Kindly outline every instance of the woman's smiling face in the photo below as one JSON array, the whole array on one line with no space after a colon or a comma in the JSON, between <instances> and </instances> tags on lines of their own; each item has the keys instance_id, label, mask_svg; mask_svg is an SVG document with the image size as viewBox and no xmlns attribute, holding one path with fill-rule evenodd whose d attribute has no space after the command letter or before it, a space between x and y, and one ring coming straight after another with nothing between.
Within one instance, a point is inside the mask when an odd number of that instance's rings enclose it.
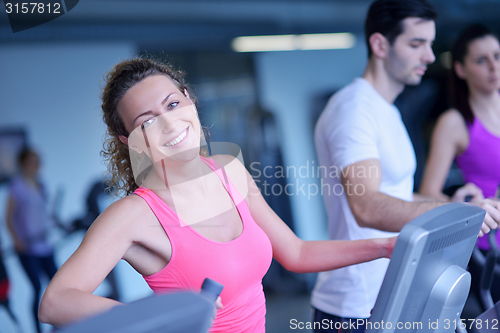
<instances>
[{"instance_id":1,"label":"woman's smiling face","mask_svg":"<svg viewBox=\"0 0 500 333\"><path fill-rule=\"evenodd\" d=\"M155 75L146 78L128 90L118 104L118 111L126 129L130 134L128 138L120 136L121 141L128 144L130 148L140 152L144 151L154 163L166 158L177 160L190 160L199 155L201 127L196 109L191 99L183 93L171 79L164 75Z\"/></svg>"}]
</instances>

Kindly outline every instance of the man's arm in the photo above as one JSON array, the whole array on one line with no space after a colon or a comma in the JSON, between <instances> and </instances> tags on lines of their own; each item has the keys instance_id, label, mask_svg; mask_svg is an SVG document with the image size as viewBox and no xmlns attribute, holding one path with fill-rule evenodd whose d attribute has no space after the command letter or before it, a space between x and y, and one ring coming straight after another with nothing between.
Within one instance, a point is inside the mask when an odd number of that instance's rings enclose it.
<instances>
[{"instance_id":1,"label":"man's arm","mask_svg":"<svg viewBox=\"0 0 500 333\"><path fill-rule=\"evenodd\" d=\"M449 198L437 198L426 195L423 195L419 193L415 193L414 191L413 196L413 202L432 202L436 201L445 203L450 202L448 199Z\"/></svg>"},{"instance_id":2,"label":"man's arm","mask_svg":"<svg viewBox=\"0 0 500 333\"><path fill-rule=\"evenodd\" d=\"M357 223L362 227L368 227L385 231L398 232L406 224L420 215L430 210L447 203L434 201L410 202L396 198L380 192L379 189L382 174L379 159L369 159L352 164L348 167L357 170L373 170L374 167L379 171L375 173L366 172L361 174L365 177L357 177L357 173L347 173L342 175L342 180L349 204ZM482 208L487 212L481 229L480 236L484 233L488 233L491 229L496 229L500 221L500 201L485 199L472 202L473 204Z\"/></svg>"},{"instance_id":3,"label":"man's arm","mask_svg":"<svg viewBox=\"0 0 500 333\"><path fill-rule=\"evenodd\" d=\"M364 177L357 177L358 173L347 173L342 175L342 180L349 204L357 223L362 227L368 227L384 231L399 232L403 226L418 216L432 209L444 204L444 202L429 201L417 202L409 202L390 196L379 191L382 175L380 163L378 159L370 159L351 164L348 168L356 170L373 170L375 167L379 172L361 173Z\"/></svg>"}]
</instances>

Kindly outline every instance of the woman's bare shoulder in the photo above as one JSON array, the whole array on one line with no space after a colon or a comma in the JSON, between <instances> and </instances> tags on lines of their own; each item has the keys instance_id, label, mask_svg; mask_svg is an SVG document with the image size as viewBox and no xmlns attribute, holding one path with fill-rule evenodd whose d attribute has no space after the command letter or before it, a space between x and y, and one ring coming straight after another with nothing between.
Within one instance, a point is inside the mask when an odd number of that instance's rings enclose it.
<instances>
[{"instance_id":1,"label":"woman's bare shoulder","mask_svg":"<svg viewBox=\"0 0 500 333\"><path fill-rule=\"evenodd\" d=\"M455 109L448 109L439 117L435 129L435 135L438 140L445 140L453 143L456 148L458 153L462 152L468 146L469 138L467 126L465 119L459 111Z\"/></svg>"},{"instance_id":2,"label":"woman's bare shoulder","mask_svg":"<svg viewBox=\"0 0 500 333\"><path fill-rule=\"evenodd\" d=\"M94 223L103 223L109 225L117 224L121 227L128 226L142 219L150 213L150 209L144 199L135 194L131 194L116 201L109 205L96 220Z\"/></svg>"},{"instance_id":3,"label":"woman's bare shoulder","mask_svg":"<svg viewBox=\"0 0 500 333\"><path fill-rule=\"evenodd\" d=\"M451 127L462 126L465 130L466 128L466 122L464 118L461 113L457 110L453 108L452 108L443 112L440 116L438 120L438 123L442 123Z\"/></svg>"},{"instance_id":4,"label":"woman's bare shoulder","mask_svg":"<svg viewBox=\"0 0 500 333\"><path fill-rule=\"evenodd\" d=\"M136 211L138 209L144 209L148 207L144 199L143 199L139 196L135 194L130 194L113 202L113 203L109 205L107 209L120 210L124 210L130 212Z\"/></svg>"}]
</instances>

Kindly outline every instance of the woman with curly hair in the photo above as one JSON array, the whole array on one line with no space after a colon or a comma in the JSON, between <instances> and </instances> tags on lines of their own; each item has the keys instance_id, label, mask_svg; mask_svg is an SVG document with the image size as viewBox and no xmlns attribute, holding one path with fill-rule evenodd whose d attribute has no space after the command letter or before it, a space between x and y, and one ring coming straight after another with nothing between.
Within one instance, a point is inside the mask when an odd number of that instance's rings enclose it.
<instances>
[{"instance_id":1,"label":"woman with curly hair","mask_svg":"<svg viewBox=\"0 0 500 333\"><path fill-rule=\"evenodd\" d=\"M121 303L92 294L97 287L120 259L124 259L141 274L155 293L169 292L177 290L199 290L204 279L208 277L225 285L218 302L212 332L265 332L265 301L262 282L273 257L289 270L296 272L318 272L390 256L395 243L396 238L349 241L304 241L298 238L267 204L245 167L235 158L229 155L204 156L200 152L202 131L194 101L181 72L172 70L169 66L146 59L133 59L121 62L109 73L102 97L102 108L109 135L104 152L109 161L113 185L128 195L109 206L92 224L80 246L60 269L48 287L43 297L40 310L40 320L59 326L105 311Z\"/></svg>"}]
</instances>

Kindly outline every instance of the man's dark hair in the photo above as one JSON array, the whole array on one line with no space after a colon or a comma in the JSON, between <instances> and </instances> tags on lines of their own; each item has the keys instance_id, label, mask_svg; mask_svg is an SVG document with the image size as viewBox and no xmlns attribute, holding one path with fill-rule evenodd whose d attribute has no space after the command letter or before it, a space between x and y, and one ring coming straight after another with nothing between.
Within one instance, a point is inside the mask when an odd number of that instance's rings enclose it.
<instances>
[{"instance_id":1,"label":"man's dark hair","mask_svg":"<svg viewBox=\"0 0 500 333\"><path fill-rule=\"evenodd\" d=\"M404 32L403 20L410 17L414 17L433 21L437 18L437 14L433 6L425 0L377 0L371 4L367 16L365 23L365 39L368 49L368 57L371 57L372 51L370 46L369 39L372 34L377 32L385 36L391 45L400 34Z\"/></svg>"}]
</instances>

